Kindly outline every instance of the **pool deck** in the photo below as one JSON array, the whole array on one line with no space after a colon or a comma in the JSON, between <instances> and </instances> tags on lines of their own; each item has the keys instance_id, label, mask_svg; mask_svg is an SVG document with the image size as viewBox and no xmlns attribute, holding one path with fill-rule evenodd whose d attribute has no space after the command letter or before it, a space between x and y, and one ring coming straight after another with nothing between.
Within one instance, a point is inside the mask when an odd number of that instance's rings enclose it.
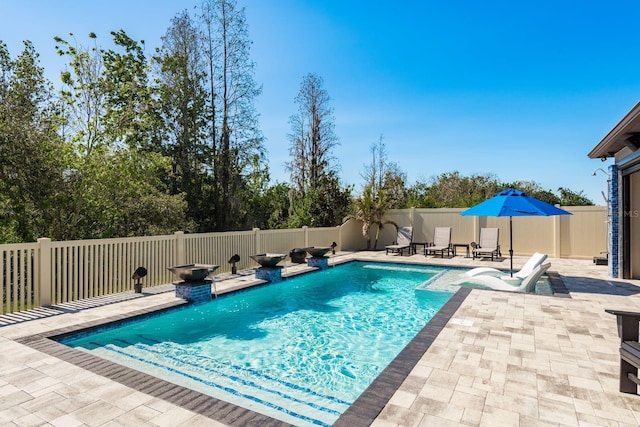
<instances>
[{"instance_id":1,"label":"pool deck","mask_svg":"<svg viewBox=\"0 0 640 427\"><path fill-rule=\"evenodd\" d=\"M368 416L367 409L382 405L367 424L379 427L416 426L640 426L640 397L618 392L619 348L615 317L603 311L608 308L640 311L640 281L610 279L605 266L597 266L589 260L551 259L551 270L559 274L568 290L568 295L555 296L515 294L485 290L473 290L462 296L454 311L437 319L425 341L425 347L406 368L398 382L398 373L389 373L398 383L380 381L364 402L356 402L358 411L348 411L335 425L360 426L359 409ZM32 337L81 326L177 303L172 285L143 289L142 295L129 292L10 315L0 316L0 426L192 426L267 425L249 418L228 423L216 421L195 404L183 404L170 392L143 392L134 384L128 386L90 369L86 369L27 343ZM508 267L508 259L493 261L473 260L459 256L451 258L387 255L383 252L341 253L332 258L332 263L360 259L471 267L478 266ZM243 272L236 276L220 276L215 285L219 293L256 284L252 272ZM307 270L304 266L288 264L284 274L293 274ZM527 259L517 256L513 261L516 271ZM233 416L233 410L227 405L215 410ZM192 402L184 394L182 400Z\"/></svg>"}]
</instances>

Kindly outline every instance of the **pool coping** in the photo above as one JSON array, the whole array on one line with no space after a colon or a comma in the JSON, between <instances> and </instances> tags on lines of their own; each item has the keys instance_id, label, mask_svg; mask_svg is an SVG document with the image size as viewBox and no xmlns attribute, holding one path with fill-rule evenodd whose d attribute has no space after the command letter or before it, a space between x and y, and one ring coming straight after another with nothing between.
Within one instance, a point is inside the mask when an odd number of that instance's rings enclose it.
<instances>
[{"instance_id":1,"label":"pool coping","mask_svg":"<svg viewBox=\"0 0 640 427\"><path fill-rule=\"evenodd\" d=\"M185 301L176 301L165 304L93 321L49 331L16 339L20 343L136 390L164 400L232 427L249 425L272 426L291 426L292 424L261 414L234 404L176 384L62 344L55 340L82 331L87 331L125 320L132 319L190 304ZM473 289L461 287L381 373L346 411L336 421L333 426L371 425L397 390ZM559 274L550 271L548 275L555 295L569 297L570 295Z\"/></svg>"},{"instance_id":2,"label":"pool coping","mask_svg":"<svg viewBox=\"0 0 640 427\"><path fill-rule=\"evenodd\" d=\"M439 334L461 305L472 290L471 288L460 288L447 302L381 373L374 380L369 386L358 398L338 419L332 426L336 427L370 426L394 394L417 364Z\"/></svg>"}]
</instances>

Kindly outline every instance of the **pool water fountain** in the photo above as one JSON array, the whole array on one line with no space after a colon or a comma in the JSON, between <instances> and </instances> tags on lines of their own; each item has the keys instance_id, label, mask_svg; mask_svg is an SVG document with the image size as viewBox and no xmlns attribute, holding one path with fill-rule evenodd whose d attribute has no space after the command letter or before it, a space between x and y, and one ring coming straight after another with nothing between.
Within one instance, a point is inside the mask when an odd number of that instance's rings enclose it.
<instances>
[{"instance_id":1,"label":"pool water fountain","mask_svg":"<svg viewBox=\"0 0 640 427\"><path fill-rule=\"evenodd\" d=\"M287 254L269 253L250 255L250 257L262 267L256 268L255 279L264 280L271 282L277 282L282 280L282 266L278 266L277 264L286 258Z\"/></svg>"},{"instance_id":2,"label":"pool water fountain","mask_svg":"<svg viewBox=\"0 0 640 427\"><path fill-rule=\"evenodd\" d=\"M211 300L211 286L214 280L207 279L220 265L199 264L195 264L184 265L171 267L167 268L181 281L174 282L175 288L175 296L193 302L202 302Z\"/></svg>"},{"instance_id":3,"label":"pool water fountain","mask_svg":"<svg viewBox=\"0 0 640 427\"><path fill-rule=\"evenodd\" d=\"M312 256L307 261L307 265L310 267L315 267L323 270L328 268L328 257L325 256L326 253L332 250L332 247L321 247L314 246L305 248L303 249Z\"/></svg>"}]
</instances>

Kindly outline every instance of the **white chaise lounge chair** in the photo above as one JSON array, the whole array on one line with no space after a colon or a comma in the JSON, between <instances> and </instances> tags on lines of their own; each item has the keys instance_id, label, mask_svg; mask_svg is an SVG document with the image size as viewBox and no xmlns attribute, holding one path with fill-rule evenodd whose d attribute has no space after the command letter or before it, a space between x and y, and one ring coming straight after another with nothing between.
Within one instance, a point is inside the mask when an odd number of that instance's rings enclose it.
<instances>
[{"instance_id":1,"label":"white chaise lounge chair","mask_svg":"<svg viewBox=\"0 0 640 427\"><path fill-rule=\"evenodd\" d=\"M410 254L410 250L412 239L412 227L397 227L397 236L396 240L394 244L385 246L386 254L389 254L389 252L398 252L401 256L406 248Z\"/></svg>"},{"instance_id":2,"label":"white chaise lounge chair","mask_svg":"<svg viewBox=\"0 0 640 427\"><path fill-rule=\"evenodd\" d=\"M528 276L523 279L520 285L515 286L506 282L500 278L488 276L464 277L453 283L461 286L468 287L514 292L525 293L534 293L536 284L543 274L547 271L551 264L547 263L547 264L538 265Z\"/></svg>"},{"instance_id":3,"label":"white chaise lounge chair","mask_svg":"<svg viewBox=\"0 0 640 427\"><path fill-rule=\"evenodd\" d=\"M451 247L451 227L434 227L434 236L433 245L425 247L425 256L430 253L436 254L434 253L440 252L441 256L444 257L444 251L447 250L447 256L449 256Z\"/></svg>"},{"instance_id":4,"label":"white chaise lounge chair","mask_svg":"<svg viewBox=\"0 0 640 427\"><path fill-rule=\"evenodd\" d=\"M473 259L480 258L484 255L490 255L493 262L494 255L501 256L499 242L499 228L481 228L480 232L480 236L478 244L472 251Z\"/></svg>"},{"instance_id":5,"label":"white chaise lounge chair","mask_svg":"<svg viewBox=\"0 0 640 427\"><path fill-rule=\"evenodd\" d=\"M511 277L504 271L489 267L480 267L470 270L463 275L466 277L487 276L491 276L500 278L508 283L515 285L519 285L533 270L537 266L542 264L546 259L548 255L535 252L530 258L529 258L522 268Z\"/></svg>"}]
</instances>

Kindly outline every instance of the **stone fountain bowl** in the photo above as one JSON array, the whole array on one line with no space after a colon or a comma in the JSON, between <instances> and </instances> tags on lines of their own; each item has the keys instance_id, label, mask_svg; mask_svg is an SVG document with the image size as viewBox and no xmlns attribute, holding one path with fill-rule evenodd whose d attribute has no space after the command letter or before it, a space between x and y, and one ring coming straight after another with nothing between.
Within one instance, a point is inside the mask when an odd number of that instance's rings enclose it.
<instances>
[{"instance_id":1,"label":"stone fountain bowl","mask_svg":"<svg viewBox=\"0 0 640 427\"><path fill-rule=\"evenodd\" d=\"M259 254L251 255L250 256L254 261L263 267L274 267L281 261L285 259L287 255L285 254L268 253Z\"/></svg>"},{"instance_id":2,"label":"stone fountain bowl","mask_svg":"<svg viewBox=\"0 0 640 427\"><path fill-rule=\"evenodd\" d=\"M331 247L321 247L311 246L313 247L308 247L303 249L313 257L322 257L328 252L331 250Z\"/></svg>"},{"instance_id":3,"label":"stone fountain bowl","mask_svg":"<svg viewBox=\"0 0 640 427\"><path fill-rule=\"evenodd\" d=\"M219 265L195 264L187 264L189 265L176 266L167 268L177 277L182 280L189 282L196 282L203 281L219 267Z\"/></svg>"}]
</instances>

